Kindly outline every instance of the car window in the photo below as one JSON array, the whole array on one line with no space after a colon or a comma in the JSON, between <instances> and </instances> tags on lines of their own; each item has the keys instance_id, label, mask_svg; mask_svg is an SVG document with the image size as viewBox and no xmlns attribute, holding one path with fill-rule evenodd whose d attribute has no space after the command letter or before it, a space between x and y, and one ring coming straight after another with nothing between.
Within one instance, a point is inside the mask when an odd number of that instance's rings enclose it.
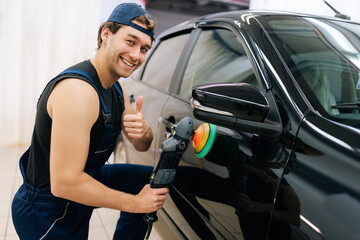
<instances>
[{"instance_id":1,"label":"car window","mask_svg":"<svg viewBox=\"0 0 360 240\"><path fill-rule=\"evenodd\" d=\"M171 81L172 77L181 54L189 36L189 34L183 34L185 35L176 36L160 42L158 46L150 57L146 65L144 73L142 79L143 82L153 86L159 89L164 91L168 91Z\"/></svg>"},{"instance_id":2,"label":"car window","mask_svg":"<svg viewBox=\"0 0 360 240\"><path fill-rule=\"evenodd\" d=\"M272 39L300 87L313 107L322 115L341 122L342 120L360 120L359 108L360 96L360 40L360 25L338 21L327 21L320 19L308 18L280 17L278 18L263 18L267 30L271 39Z\"/></svg>"},{"instance_id":3,"label":"car window","mask_svg":"<svg viewBox=\"0 0 360 240\"><path fill-rule=\"evenodd\" d=\"M186 68L181 85L179 95L186 98L190 99L192 87L204 84L215 83L237 83L244 82L253 84L258 87L259 86L249 60L239 39L232 31L225 29L210 29L202 31L192 53Z\"/></svg>"}]
</instances>

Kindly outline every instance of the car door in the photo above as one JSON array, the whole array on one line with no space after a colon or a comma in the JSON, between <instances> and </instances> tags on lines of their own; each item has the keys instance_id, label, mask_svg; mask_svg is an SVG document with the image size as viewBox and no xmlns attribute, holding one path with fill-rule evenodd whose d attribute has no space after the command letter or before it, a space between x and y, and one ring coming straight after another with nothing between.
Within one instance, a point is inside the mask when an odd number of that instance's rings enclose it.
<instances>
[{"instance_id":1,"label":"car door","mask_svg":"<svg viewBox=\"0 0 360 240\"><path fill-rule=\"evenodd\" d=\"M360 234L359 230L360 194L358 182L360 181L359 145L359 110L356 104L347 104L348 108L344 107L343 103L357 103L360 98L358 83L359 79L359 70L358 65L352 62L353 55L358 56L359 52L359 36L354 37L359 31L359 25L345 23L341 21L329 21L321 19L305 18L293 18L274 16L260 20L281 56L291 72L294 80L286 83L284 79L282 83L290 91L298 83L299 89L291 92L291 97L297 106L301 106L301 101L307 100L309 108L304 112L299 123L292 113L294 109L289 103L280 86L273 85L279 101L283 104L290 126L294 129L282 135L280 140L283 144L284 149L290 150L286 163L279 170L283 177L279 188L276 207L273 212L274 219L282 219L283 224L276 226L270 235L278 235L277 229L288 229L281 239L310 239L314 240L331 239L359 239ZM354 52L344 51L345 48L357 48ZM340 46L338 36L346 39ZM304 94L301 98L296 97L296 92ZM291 211L281 211L284 206ZM280 239L274 236L270 239ZM283 225L288 222L288 226Z\"/></svg>"},{"instance_id":2,"label":"car door","mask_svg":"<svg viewBox=\"0 0 360 240\"><path fill-rule=\"evenodd\" d=\"M262 201L268 204L270 213L274 196L273 186L260 180L253 180L249 184L247 180L248 162L251 162L252 155L251 146L253 135L223 127L217 127L217 133L214 145L207 157L201 159L197 158L192 147L185 152L177 172L175 182L170 191L171 200L176 207L170 211L166 209L186 236L190 239L244 239L243 235L247 228L253 227L265 237L268 224L268 214L261 217L261 222L255 226L246 226L246 207L243 201L248 201L248 193ZM185 116L193 117L195 129L204 122L194 119L190 102L192 87L204 84L217 83L248 83L264 91L255 76L251 62L246 53L240 34L229 25L222 23L217 27L205 25L193 32L194 46L187 46L192 49L187 57L184 57L183 69L178 69L178 81L171 90L172 95L165 104L161 114L161 122L169 121L176 124ZM163 124L158 130L157 146L164 140L164 136L170 130ZM261 185L261 194L257 189Z\"/></svg>"},{"instance_id":3,"label":"car door","mask_svg":"<svg viewBox=\"0 0 360 240\"><path fill-rule=\"evenodd\" d=\"M135 110L136 107L136 101L138 97L142 95L144 97L142 110L145 118L149 123L154 133L155 138L149 150L145 152L136 151L128 141L124 139L125 148L127 152L127 155L131 157L130 163L149 165L155 165L158 158L156 158L160 145L156 145L156 139L159 135L157 134L159 124L158 119L164 104L168 101L169 95L169 89L171 84L172 78L184 47L189 37L189 33L183 32L170 38L162 39L155 47L154 51L151 52L143 66L136 71L130 78L124 80L122 83ZM172 58L168 58L169 53L171 53Z\"/></svg>"}]
</instances>

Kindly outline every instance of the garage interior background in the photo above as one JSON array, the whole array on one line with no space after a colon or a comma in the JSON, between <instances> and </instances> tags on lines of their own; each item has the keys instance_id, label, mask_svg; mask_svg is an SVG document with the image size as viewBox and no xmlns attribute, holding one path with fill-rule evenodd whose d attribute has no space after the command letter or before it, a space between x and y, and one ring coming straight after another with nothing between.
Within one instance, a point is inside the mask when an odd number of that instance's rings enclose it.
<instances>
[{"instance_id":1,"label":"garage interior background","mask_svg":"<svg viewBox=\"0 0 360 240\"><path fill-rule=\"evenodd\" d=\"M125 1L115 0L18 0L10 1L0 0L0 133L0 146L29 145L33 128L37 100L47 82L59 72L75 63L92 57L96 50L97 31L100 24L105 21L111 10L121 2L136 2L145 6L144 0ZM218 1L204 0L148 0L147 9L156 17L157 8L168 7L170 3L178 7L172 7L162 18L158 18L158 25L157 34L166 28L192 17L221 9ZM282 10L320 15L334 16L334 12L321 0L222 0L229 5L229 9L238 9L242 8ZM360 22L360 16L358 12L360 5L360 0L326 0L335 8L342 13L350 16L352 20ZM188 9L180 7L190 3L197 7ZM160 20L170 15L173 22Z\"/></svg>"}]
</instances>

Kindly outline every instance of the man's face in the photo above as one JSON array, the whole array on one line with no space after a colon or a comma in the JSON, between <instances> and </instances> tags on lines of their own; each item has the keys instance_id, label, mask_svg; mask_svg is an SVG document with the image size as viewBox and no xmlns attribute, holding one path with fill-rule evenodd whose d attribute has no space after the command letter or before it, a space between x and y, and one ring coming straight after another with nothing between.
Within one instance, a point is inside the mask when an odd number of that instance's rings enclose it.
<instances>
[{"instance_id":1,"label":"man's face","mask_svg":"<svg viewBox=\"0 0 360 240\"><path fill-rule=\"evenodd\" d=\"M129 26L122 26L114 35L107 29L108 32L106 34L107 39L102 41L106 41L105 51L106 53L106 61L112 74L118 78L122 77L126 78L130 76L132 72L139 68L144 61L146 57L147 52L151 47L152 42L150 37L144 33L133 28ZM145 28L147 26L136 21L135 21L133 22Z\"/></svg>"}]
</instances>

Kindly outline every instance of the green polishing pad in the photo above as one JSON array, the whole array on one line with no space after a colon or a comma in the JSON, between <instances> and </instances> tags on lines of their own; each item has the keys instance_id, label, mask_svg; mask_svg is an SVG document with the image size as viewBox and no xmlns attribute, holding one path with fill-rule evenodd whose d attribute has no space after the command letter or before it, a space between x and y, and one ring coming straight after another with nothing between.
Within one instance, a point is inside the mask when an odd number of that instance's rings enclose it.
<instances>
[{"instance_id":1,"label":"green polishing pad","mask_svg":"<svg viewBox=\"0 0 360 240\"><path fill-rule=\"evenodd\" d=\"M212 147L214 143L216 135L217 129L216 125L210 124L209 125L210 129L208 138L206 143L202 150L198 153L196 153L196 156L199 158L203 158L208 154Z\"/></svg>"}]
</instances>

